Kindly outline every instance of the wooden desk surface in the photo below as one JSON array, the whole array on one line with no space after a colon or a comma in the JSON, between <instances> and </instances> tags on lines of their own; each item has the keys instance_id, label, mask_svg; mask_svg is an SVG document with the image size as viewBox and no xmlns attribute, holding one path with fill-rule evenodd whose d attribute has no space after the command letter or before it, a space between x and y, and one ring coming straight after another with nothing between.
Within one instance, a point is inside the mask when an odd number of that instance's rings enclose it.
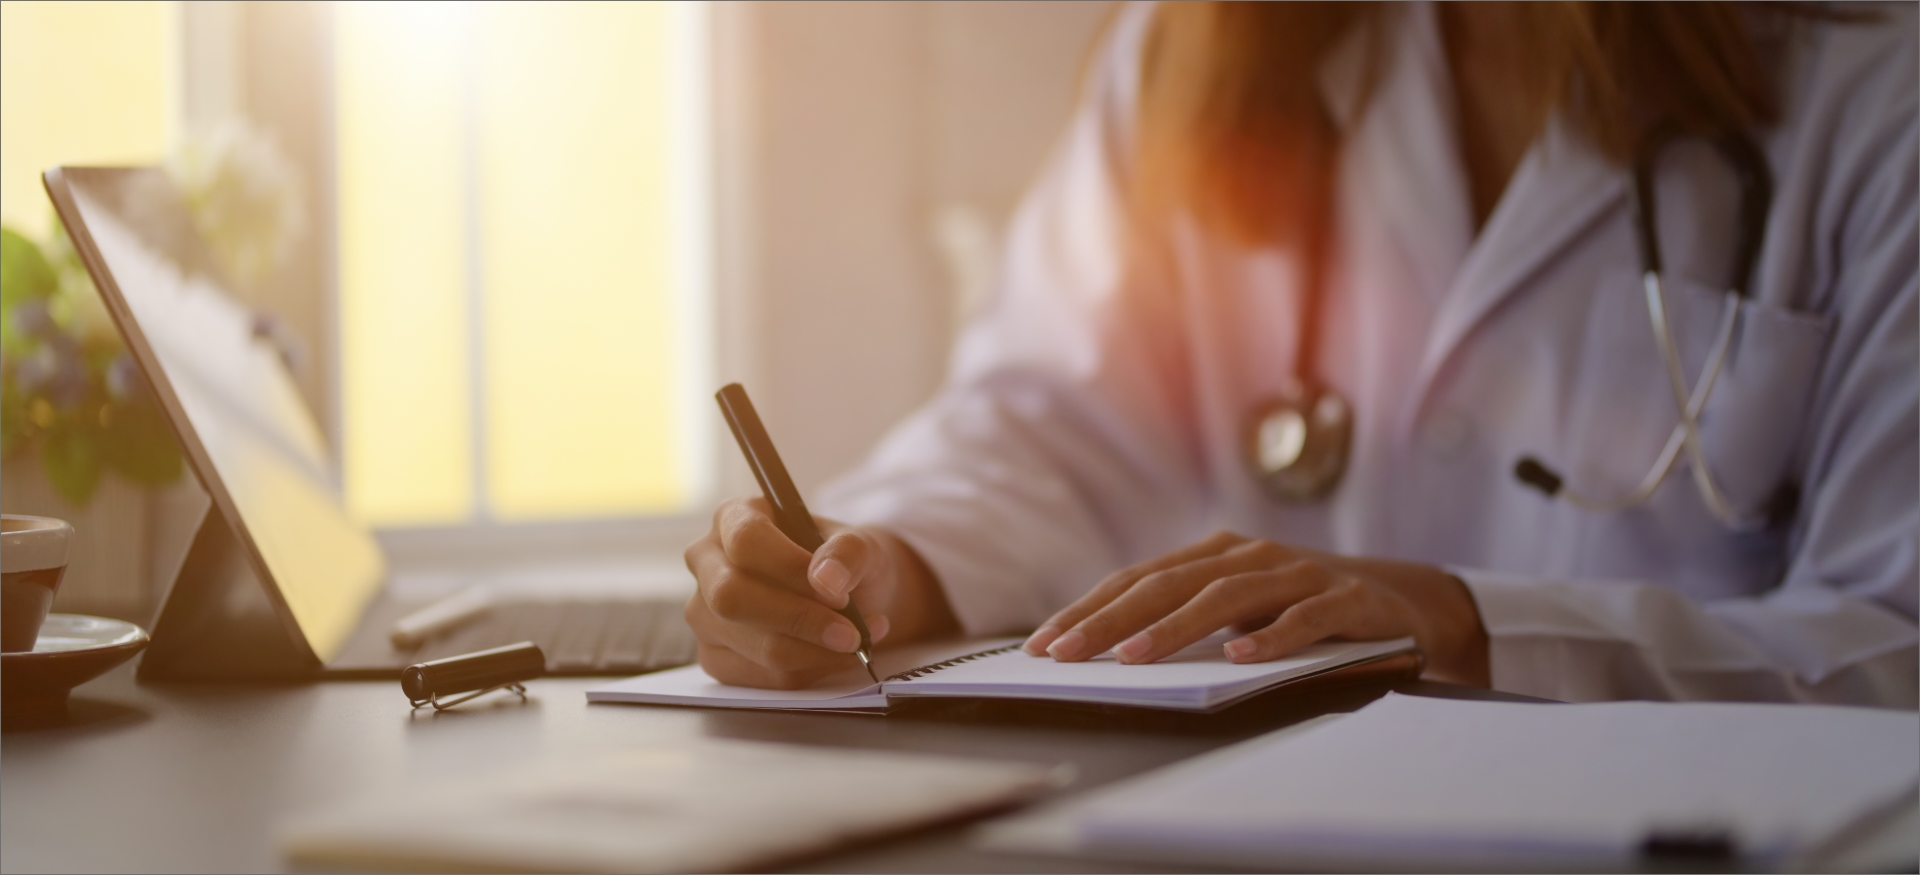
<instances>
[{"instance_id":1,"label":"wooden desk surface","mask_svg":"<svg viewBox=\"0 0 1920 875\"><path fill-rule=\"evenodd\" d=\"M931 715L885 717L586 705L584 692L595 679L547 679L531 682L531 700L492 697L446 713L411 712L395 682L334 682L298 685L137 685L128 665L77 690L66 720L49 726L10 726L0 741L0 872L280 871L286 867L274 842L274 827L292 815L452 774L521 763L552 751L587 752L701 737L892 749L1076 765L1080 779L1062 793L1085 790L1322 713L1352 710L1385 693L1384 686L1355 687L1298 697L1267 696L1216 716L1103 714L992 703L960 704ZM806 861L801 871L1112 871L1114 864L985 854L966 845L966 827L950 825ZM1424 681L1399 687L1405 693L1469 698L1519 698Z\"/></svg>"}]
</instances>

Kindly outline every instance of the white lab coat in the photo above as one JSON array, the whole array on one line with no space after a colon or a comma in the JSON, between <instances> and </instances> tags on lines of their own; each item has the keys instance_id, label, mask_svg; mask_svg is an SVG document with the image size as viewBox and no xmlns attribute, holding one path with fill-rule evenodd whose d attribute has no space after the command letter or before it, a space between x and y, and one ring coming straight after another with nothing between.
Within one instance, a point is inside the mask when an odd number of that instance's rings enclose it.
<instances>
[{"instance_id":1,"label":"white lab coat","mask_svg":"<svg viewBox=\"0 0 1920 875\"><path fill-rule=\"evenodd\" d=\"M1358 42L1333 55L1319 82L1344 132L1337 241L1322 318L1321 375L1351 398L1358 420L1347 477L1329 501L1289 507L1266 496L1244 470L1239 449L1245 412L1289 376L1300 289L1284 255L1238 251L1180 221L1130 238L1122 217L1144 6L1122 14L1066 136L1011 225L996 298L959 341L947 386L822 496L821 512L897 531L937 573L965 629L980 634L1030 629L1112 571L1219 530L1339 551L1443 564L1468 583L1489 634L1494 687L1559 699L1760 699L1915 705L1920 689L1915 613L1920 570L1920 311L1916 311L1916 54L1914 7L1898 3L1875 25L1817 24L1774 46L1784 72L1785 122L1762 136L1777 188L1742 330L1701 425L1710 463L1738 507L1756 510L1784 483L1799 484L1798 514L1766 532L1732 533L1713 518L1682 466L1645 507L1612 515L1583 512L1514 481L1515 459L1535 453L1591 495L1624 495L1642 478L1677 418L1639 288L1624 169L1608 164L1557 120L1528 153L1477 238L1455 135L1451 86L1432 9L1417 6L1394 20L1391 61L1370 105L1356 117ZM1660 218L1676 332L1691 380L1705 361L1730 265L1737 189L1708 149L1682 147L1662 165Z\"/></svg>"}]
</instances>

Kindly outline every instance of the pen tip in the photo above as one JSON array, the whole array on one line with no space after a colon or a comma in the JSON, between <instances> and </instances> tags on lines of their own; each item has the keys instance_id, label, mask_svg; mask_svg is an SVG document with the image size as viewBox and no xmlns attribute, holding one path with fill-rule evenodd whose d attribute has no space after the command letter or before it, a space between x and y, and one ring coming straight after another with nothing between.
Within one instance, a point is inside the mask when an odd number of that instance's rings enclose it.
<instances>
[{"instance_id":1,"label":"pen tip","mask_svg":"<svg viewBox=\"0 0 1920 875\"><path fill-rule=\"evenodd\" d=\"M868 652L864 650L855 651L855 655L859 658L870 677L875 683L879 683L879 679L872 665L871 658Z\"/></svg>"}]
</instances>

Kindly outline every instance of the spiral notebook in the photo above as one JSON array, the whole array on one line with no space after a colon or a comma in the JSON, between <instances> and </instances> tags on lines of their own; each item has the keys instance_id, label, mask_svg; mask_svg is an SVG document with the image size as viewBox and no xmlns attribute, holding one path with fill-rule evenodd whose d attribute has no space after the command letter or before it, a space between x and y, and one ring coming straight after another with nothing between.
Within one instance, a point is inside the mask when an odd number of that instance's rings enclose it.
<instances>
[{"instance_id":1,"label":"spiral notebook","mask_svg":"<svg viewBox=\"0 0 1920 875\"><path fill-rule=\"evenodd\" d=\"M1220 632L1153 664L1121 665L1110 652L1081 663L1064 663L1023 653L1019 638L923 644L878 653L874 662L883 679L876 685L857 667L801 690L768 690L719 684L697 665L627 679L588 690L589 702L739 708L885 712L891 702L906 698L968 698L1023 699L1113 705L1197 712L1214 711L1278 686L1393 657L1415 654L1412 638L1365 642L1331 642L1311 646L1280 660L1240 665L1226 660L1221 645L1232 636Z\"/></svg>"}]
</instances>

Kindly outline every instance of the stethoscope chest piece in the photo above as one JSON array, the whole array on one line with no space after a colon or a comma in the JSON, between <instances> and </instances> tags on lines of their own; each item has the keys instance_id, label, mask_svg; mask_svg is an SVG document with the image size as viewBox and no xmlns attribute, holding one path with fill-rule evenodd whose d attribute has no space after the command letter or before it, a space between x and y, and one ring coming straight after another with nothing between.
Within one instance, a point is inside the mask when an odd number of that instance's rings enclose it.
<instances>
[{"instance_id":1,"label":"stethoscope chest piece","mask_svg":"<svg viewBox=\"0 0 1920 875\"><path fill-rule=\"evenodd\" d=\"M1344 472L1352 439L1353 417L1351 406L1338 392L1312 383L1294 380L1249 411L1244 425L1243 456L1252 474L1272 496L1283 501L1300 502L1321 499L1331 492Z\"/></svg>"}]
</instances>

